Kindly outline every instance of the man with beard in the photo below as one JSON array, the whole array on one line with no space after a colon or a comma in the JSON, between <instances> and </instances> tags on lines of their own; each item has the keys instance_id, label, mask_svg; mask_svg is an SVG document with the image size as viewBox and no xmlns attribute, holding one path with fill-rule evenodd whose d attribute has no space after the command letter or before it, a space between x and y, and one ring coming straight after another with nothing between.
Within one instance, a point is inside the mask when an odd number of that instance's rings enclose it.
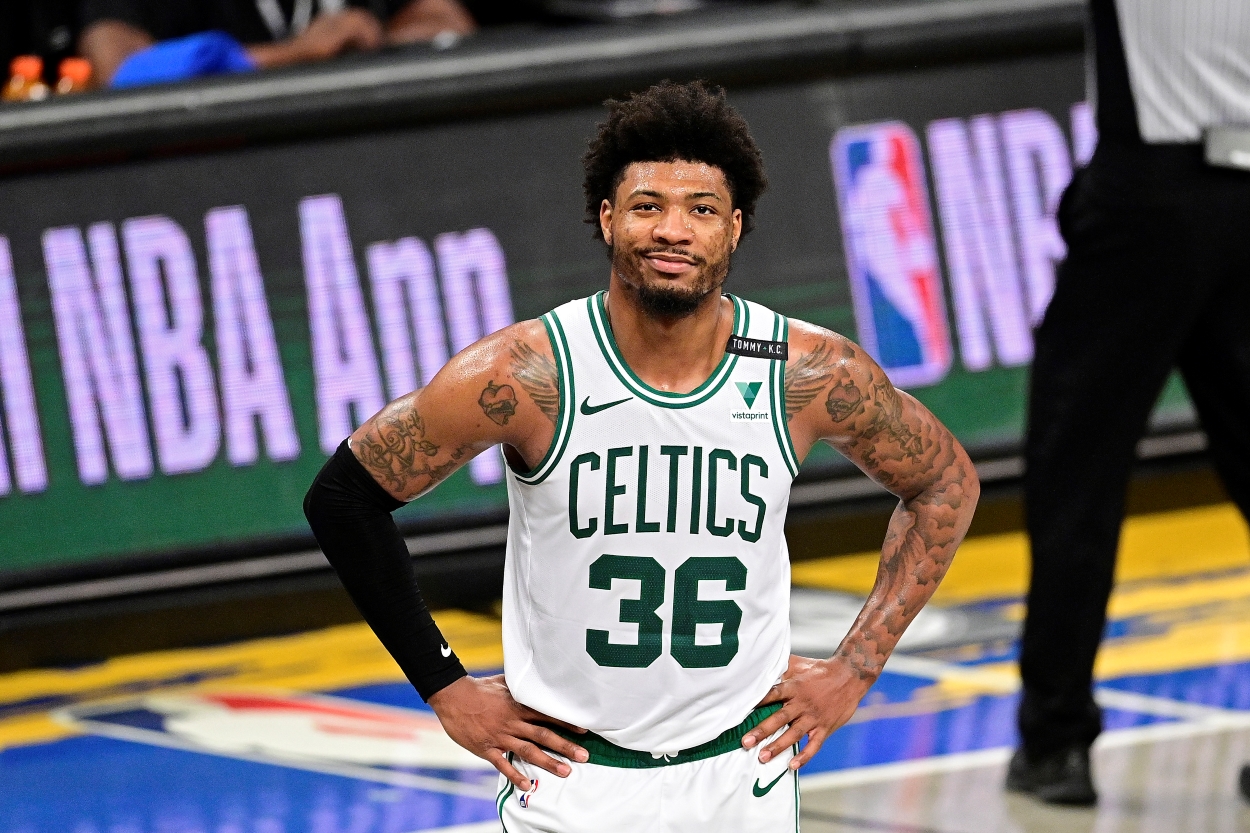
<instances>
[{"instance_id":1,"label":"man with beard","mask_svg":"<svg viewBox=\"0 0 1250 833\"><path fill-rule=\"evenodd\" d=\"M759 149L722 91L699 83L658 85L625 101L614 101L585 158L587 214L612 257L608 289L491 335L454 357L427 387L392 403L360 427L321 470L304 507L319 542L365 617L453 739L500 770L499 812L507 831L794 830L798 819L797 771L852 714L911 620L935 590L971 520L979 489L974 469L956 439L918 401L895 389L871 358L844 337L721 292L734 249L749 230L765 179ZM468 677L420 599L407 550L388 512L429 490L472 457L495 444L504 445L511 512L503 605L504 676ZM886 535L875 589L836 653L824 661L789 654L789 567L783 528L790 484L805 454L823 439L901 498Z\"/></svg>"}]
</instances>

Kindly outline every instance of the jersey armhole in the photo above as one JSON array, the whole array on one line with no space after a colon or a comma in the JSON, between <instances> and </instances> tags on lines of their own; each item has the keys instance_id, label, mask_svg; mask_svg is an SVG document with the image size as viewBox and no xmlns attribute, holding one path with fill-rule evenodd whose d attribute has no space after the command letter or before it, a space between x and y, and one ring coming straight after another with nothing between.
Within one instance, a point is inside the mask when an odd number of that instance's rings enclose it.
<instances>
[{"instance_id":1,"label":"jersey armhole","mask_svg":"<svg viewBox=\"0 0 1250 833\"><path fill-rule=\"evenodd\" d=\"M567 446L572 430L576 400L571 355L563 329L554 311L543 315L540 319L545 327L556 363L560 396L557 421L551 444L543 458L530 472L522 474L509 467L515 478L520 482L529 485L536 485L546 479L554 469Z\"/></svg>"},{"instance_id":2,"label":"jersey armhole","mask_svg":"<svg viewBox=\"0 0 1250 833\"><path fill-rule=\"evenodd\" d=\"M770 404L774 429L781 454L793 479L798 474L799 464L789 431L784 399L784 384L785 360L773 360L769 378ZM774 341L788 341L788 319L775 311L772 337Z\"/></svg>"}]
</instances>

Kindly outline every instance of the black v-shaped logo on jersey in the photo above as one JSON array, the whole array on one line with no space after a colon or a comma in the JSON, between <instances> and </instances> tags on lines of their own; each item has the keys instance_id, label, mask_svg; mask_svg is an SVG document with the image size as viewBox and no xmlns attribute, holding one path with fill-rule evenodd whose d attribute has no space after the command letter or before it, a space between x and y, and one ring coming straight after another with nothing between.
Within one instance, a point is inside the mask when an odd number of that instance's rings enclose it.
<instances>
[{"instance_id":1,"label":"black v-shaped logo on jersey","mask_svg":"<svg viewBox=\"0 0 1250 833\"><path fill-rule=\"evenodd\" d=\"M581 414L587 416L592 415L631 400L633 396L599 405L589 405L589 397L586 397L581 404L580 409Z\"/></svg>"}]
</instances>

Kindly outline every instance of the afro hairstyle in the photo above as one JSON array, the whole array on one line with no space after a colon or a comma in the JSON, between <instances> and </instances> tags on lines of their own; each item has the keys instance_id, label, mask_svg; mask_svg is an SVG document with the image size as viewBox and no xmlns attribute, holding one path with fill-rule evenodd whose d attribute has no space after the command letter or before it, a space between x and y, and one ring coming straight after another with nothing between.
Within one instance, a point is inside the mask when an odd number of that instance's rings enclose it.
<instances>
[{"instance_id":1,"label":"afro hairstyle","mask_svg":"<svg viewBox=\"0 0 1250 833\"><path fill-rule=\"evenodd\" d=\"M725 176L734 208L742 210L742 237L753 228L756 202L768 185L760 151L743 117L727 103L724 89L701 80L680 84L666 80L626 99L606 101L608 113L583 158L587 224L591 224L596 237L603 237L598 218L603 199L611 202L628 166L636 162L670 162L678 160L700 162L719 168Z\"/></svg>"}]
</instances>

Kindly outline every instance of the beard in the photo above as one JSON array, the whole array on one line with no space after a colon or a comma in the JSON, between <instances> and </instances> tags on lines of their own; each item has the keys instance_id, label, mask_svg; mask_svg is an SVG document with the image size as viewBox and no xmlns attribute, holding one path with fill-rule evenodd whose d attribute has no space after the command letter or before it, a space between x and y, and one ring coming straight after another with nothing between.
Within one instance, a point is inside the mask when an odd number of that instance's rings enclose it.
<instances>
[{"instance_id":1,"label":"beard","mask_svg":"<svg viewBox=\"0 0 1250 833\"><path fill-rule=\"evenodd\" d=\"M726 251L720 258L710 261L678 247L658 246L635 250L623 250L614 246L609 248L609 255L615 271L635 301L647 313L658 318L682 318L693 314L708 297L722 288L730 269L732 252ZM644 258L648 255L663 252L691 258L698 272L693 283L683 286L674 280L650 279L646 276Z\"/></svg>"}]
</instances>

